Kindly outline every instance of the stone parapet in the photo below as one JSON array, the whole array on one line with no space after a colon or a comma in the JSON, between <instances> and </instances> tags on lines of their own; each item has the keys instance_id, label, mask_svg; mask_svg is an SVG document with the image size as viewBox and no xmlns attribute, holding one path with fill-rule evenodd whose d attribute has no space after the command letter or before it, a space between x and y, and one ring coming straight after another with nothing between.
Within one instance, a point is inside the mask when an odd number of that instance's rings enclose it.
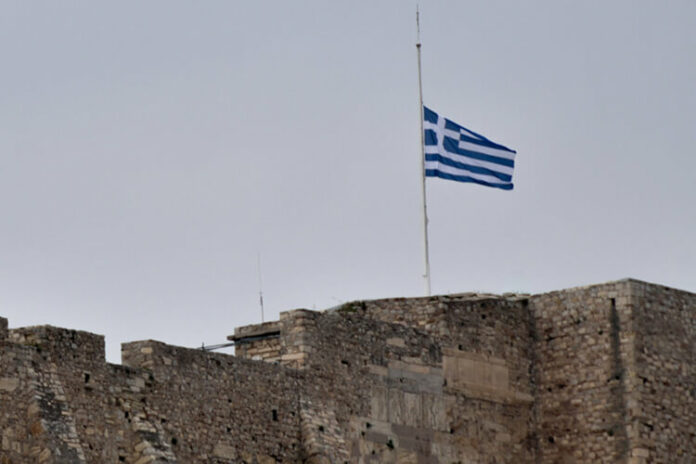
<instances>
[{"instance_id":1,"label":"stone parapet","mask_svg":"<svg viewBox=\"0 0 696 464\"><path fill-rule=\"evenodd\" d=\"M55 362L69 361L71 363L77 362L84 365L95 364L101 365L105 363L105 351L104 336L83 331L66 329L47 325L18 328L9 330L9 342L35 347L48 359Z\"/></svg>"},{"instance_id":2,"label":"stone parapet","mask_svg":"<svg viewBox=\"0 0 696 464\"><path fill-rule=\"evenodd\" d=\"M5 318L0 317L0 342L6 339L8 335L8 320Z\"/></svg>"}]
</instances>

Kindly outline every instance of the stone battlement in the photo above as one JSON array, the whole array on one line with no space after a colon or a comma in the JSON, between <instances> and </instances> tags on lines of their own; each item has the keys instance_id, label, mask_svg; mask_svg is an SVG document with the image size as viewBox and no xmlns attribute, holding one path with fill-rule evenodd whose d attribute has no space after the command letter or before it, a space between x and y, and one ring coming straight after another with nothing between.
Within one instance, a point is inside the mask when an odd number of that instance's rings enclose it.
<instances>
[{"instance_id":1,"label":"stone battlement","mask_svg":"<svg viewBox=\"0 0 696 464\"><path fill-rule=\"evenodd\" d=\"M397 298L351 302L323 312L297 310L281 313L280 320L237 328L228 338L235 342L235 356L173 346L150 340L122 344L122 366L105 363L103 336L48 326L7 329L7 320L0 317L0 463L101 463L105 462L256 463L286 462L529 463L695 463L696 369L693 358L696 341L696 294L631 279L534 295L468 293L421 298Z\"/></svg>"}]
</instances>

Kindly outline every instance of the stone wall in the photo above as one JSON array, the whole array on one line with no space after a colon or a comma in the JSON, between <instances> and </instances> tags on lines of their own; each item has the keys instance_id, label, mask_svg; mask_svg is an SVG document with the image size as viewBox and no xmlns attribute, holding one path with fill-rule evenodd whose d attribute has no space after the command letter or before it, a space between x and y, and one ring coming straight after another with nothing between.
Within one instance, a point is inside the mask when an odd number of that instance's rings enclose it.
<instances>
[{"instance_id":1,"label":"stone wall","mask_svg":"<svg viewBox=\"0 0 696 464\"><path fill-rule=\"evenodd\" d=\"M73 451L55 435L47 439L45 429L56 424L50 422L50 418L43 420L39 413L42 404L34 393L33 384L37 376L35 365L35 350L19 346L11 346L6 342L0 341L0 425L0 463L5 464L16 463L44 462L46 456L58 452L68 457Z\"/></svg>"},{"instance_id":2,"label":"stone wall","mask_svg":"<svg viewBox=\"0 0 696 464\"><path fill-rule=\"evenodd\" d=\"M36 367L30 371L32 394L39 397L38 414L44 425L46 439L57 440L66 445L67 455L79 457L78 462L89 462L118 455L118 449L126 450L129 444L123 442L107 420L106 411L108 407L98 387L108 385L103 336L81 331L69 330L48 326L11 329L8 339L16 345L27 347L33 351L32 362ZM104 442L104 435L114 436L108 443Z\"/></svg>"},{"instance_id":3,"label":"stone wall","mask_svg":"<svg viewBox=\"0 0 696 464\"><path fill-rule=\"evenodd\" d=\"M340 463L620 463L635 464L696 462L696 294L629 280L530 296L465 294L427 298L360 301L326 312L298 310L281 313L280 320L235 330L236 356L171 346L154 340L123 344L123 366L105 363L103 336L46 326L7 330L7 320L0 318L0 464L47 463L269 463L273 462Z\"/></svg>"},{"instance_id":4,"label":"stone wall","mask_svg":"<svg viewBox=\"0 0 696 464\"><path fill-rule=\"evenodd\" d=\"M632 379L636 399L629 406L634 419L631 430L635 446L632 451L635 463L696 463L696 294L688 293L661 286L631 281L631 303L634 313L633 333L625 335L635 337L636 372Z\"/></svg>"},{"instance_id":5,"label":"stone wall","mask_svg":"<svg viewBox=\"0 0 696 464\"><path fill-rule=\"evenodd\" d=\"M528 307L528 295L515 295L501 296L478 294L462 294L425 298L373 300L350 304L345 307L344 311L353 311L367 318L397 323L421 329L439 342L442 346L508 361L510 387L529 395L533 394L530 373L532 369L534 346L533 330L534 326Z\"/></svg>"},{"instance_id":6,"label":"stone wall","mask_svg":"<svg viewBox=\"0 0 696 464\"><path fill-rule=\"evenodd\" d=\"M231 356L175 347L152 341L124 345L124 366L108 365L104 360L103 336L44 326L11 330L10 341L3 343L0 361L0 428L3 432L0 447L0 464L37 462L82 463L122 462L142 464L150 462L246 462L250 463L297 462L302 461L299 437L299 403L297 374L280 366L240 359Z\"/></svg>"},{"instance_id":7,"label":"stone wall","mask_svg":"<svg viewBox=\"0 0 696 464\"><path fill-rule=\"evenodd\" d=\"M537 407L540 462L545 463L565 462L569 459L579 462L626 462L630 454L627 425L630 420L627 409L630 393L628 373L634 369L631 332L632 311L629 304L630 284L622 282L553 292L532 297L529 304L535 316L538 353L537 383L538 387Z\"/></svg>"},{"instance_id":8,"label":"stone wall","mask_svg":"<svg viewBox=\"0 0 696 464\"><path fill-rule=\"evenodd\" d=\"M303 387L303 437L311 462L356 462L361 459L365 462L389 462L412 455L416 456L414 445L418 440L414 437L407 437L406 428L426 432L420 407L421 402L427 400L442 390L442 374L429 376L432 395L425 391L417 391L419 382L429 377L428 371L441 363L441 352L425 333L399 325L374 322L353 314L323 313L297 311L283 315L284 327L303 327L303 331L290 334L287 343L293 346L295 352L306 356L299 358L294 357L293 348L284 356L285 362L295 364L311 380ZM401 388L392 389L392 405L386 403L386 397L375 400L375 392L386 392L389 368L399 362L403 365L419 365L422 371L408 379L404 373L401 377L402 383L407 382L415 389L407 402ZM423 457L430 456L433 432L429 431L428 437L421 433L420 453ZM379 411L390 411L391 406L393 423ZM401 420L397 420L396 414L402 414Z\"/></svg>"},{"instance_id":9,"label":"stone wall","mask_svg":"<svg viewBox=\"0 0 696 464\"><path fill-rule=\"evenodd\" d=\"M532 386L531 379L533 342L526 298L461 296L450 298L439 297L415 300L400 299L353 303L327 313L299 310L281 314L278 338L274 340L274 356L282 364L305 373L310 381L302 389L302 433L304 447L314 462L484 462L487 456L506 456L499 462L533 462L536 442L533 437ZM237 352L238 356L261 356L266 347L257 345ZM235 331L235 341L246 334L259 334L263 326Z\"/></svg>"},{"instance_id":10,"label":"stone wall","mask_svg":"<svg viewBox=\"0 0 696 464\"><path fill-rule=\"evenodd\" d=\"M176 347L152 341L123 344L122 356L124 365L148 370L153 374L152 386L146 397L147 403L158 416L163 436L172 444L172 450L181 462L276 462L293 462L300 458L299 427L299 378L294 372L277 365L246 360L227 355Z\"/></svg>"},{"instance_id":11,"label":"stone wall","mask_svg":"<svg viewBox=\"0 0 696 464\"><path fill-rule=\"evenodd\" d=\"M537 397L536 408L541 462L556 463L570 458L578 462L683 463L696 461L696 427L696 364L696 295L634 280L617 282L561 291L531 297L530 304L535 317L538 342Z\"/></svg>"}]
</instances>

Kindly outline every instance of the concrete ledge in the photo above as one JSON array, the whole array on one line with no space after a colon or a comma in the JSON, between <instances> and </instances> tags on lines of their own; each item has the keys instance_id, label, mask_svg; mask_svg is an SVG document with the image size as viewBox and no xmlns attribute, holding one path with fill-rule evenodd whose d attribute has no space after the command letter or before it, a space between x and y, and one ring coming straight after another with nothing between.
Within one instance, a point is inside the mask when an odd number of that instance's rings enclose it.
<instances>
[{"instance_id":1,"label":"concrete ledge","mask_svg":"<svg viewBox=\"0 0 696 464\"><path fill-rule=\"evenodd\" d=\"M227 337L227 339L235 342L254 337L261 337L269 335L277 335L280 331L281 326L280 321L273 321L260 324L254 324L235 328L234 334Z\"/></svg>"}]
</instances>

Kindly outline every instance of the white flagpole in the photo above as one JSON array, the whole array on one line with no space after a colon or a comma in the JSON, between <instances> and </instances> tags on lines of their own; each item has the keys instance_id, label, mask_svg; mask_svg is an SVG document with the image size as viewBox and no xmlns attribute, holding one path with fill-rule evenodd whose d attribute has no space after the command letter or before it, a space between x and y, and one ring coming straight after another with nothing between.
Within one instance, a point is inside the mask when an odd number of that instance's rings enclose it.
<instances>
[{"instance_id":1,"label":"white flagpole","mask_svg":"<svg viewBox=\"0 0 696 464\"><path fill-rule=\"evenodd\" d=\"M421 70L421 49L420 36L419 11L417 6L416 18L417 26L417 41L416 46L417 50L418 68L419 100L419 115L420 127L421 149L422 197L423 217L424 256L424 276L427 296L431 295L430 267L429 258L428 229L427 204L426 199L425 155L424 142L424 130L423 123L424 115Z\"/></svg>"}]
</instances>

